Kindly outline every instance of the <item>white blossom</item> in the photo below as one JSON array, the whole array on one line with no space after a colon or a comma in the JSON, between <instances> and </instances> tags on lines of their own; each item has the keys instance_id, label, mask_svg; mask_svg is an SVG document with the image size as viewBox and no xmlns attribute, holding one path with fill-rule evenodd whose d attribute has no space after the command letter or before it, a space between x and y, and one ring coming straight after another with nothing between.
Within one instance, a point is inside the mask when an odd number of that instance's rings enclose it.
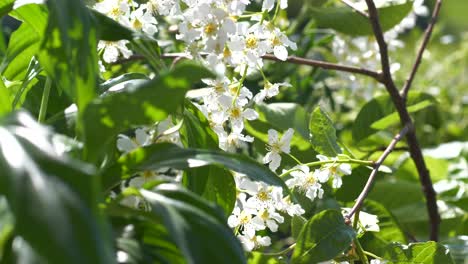
<instances>
[{"instance_id":1,"label":"white blossom","mask_svg":"<svg viewBox=\"0 0 468 264\"><path fill-rule=\"evenodd\" d=\"M268 145L267 149L269 150L263 159L264 164L268 164L269 162L269 167L272 171L276 171L280 165L281 161L281 157L280 153L290 153L290 142L292 138L294 131L292 128L289 128L284 134L280 140L277 130L271 129L268 130Z\"/></svg>"}]
</instances>

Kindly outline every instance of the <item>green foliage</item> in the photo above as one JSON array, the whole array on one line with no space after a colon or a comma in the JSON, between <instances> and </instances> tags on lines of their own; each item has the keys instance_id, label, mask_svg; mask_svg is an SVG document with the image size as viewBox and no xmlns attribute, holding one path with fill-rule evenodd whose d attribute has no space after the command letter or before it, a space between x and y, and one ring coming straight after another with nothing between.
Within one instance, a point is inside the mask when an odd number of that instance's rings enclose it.
<instances>
[{"instance_id":1,"label":"green foliage","mask_svg":"<svg viewBox=\"0 0 468 264\"><path fill-rule=\"evenodd\" d=\"M368 23L368 19L347 7L321 7L323 8L310 7L310 13L311 17L316 20L318 26L324 28L331 28L343 33L354 36L365 35L373 35L372 26ZM384 31L390 29L396 25L408 14L412 7L413 3L412 1L406 1L401 4L390 5L385 7L378 8L379 14L381 21L381 25Z\"/></svg>"},{"instance_id":2,"label":"green foliage","mask_svg":"<svg viewBox=\"0 0 468 264\"><path fill-rule=\"evenodd\" d=\"M341 149L337 143L336 132L332 122L327 114L319 107L313 111L311 118L309 126L310 132L310 139L315 150L319 153L328 156L336 156L341 153Z\"/></svg>"},{"instance_id":3,"label":"green foliage","mask_svg":"<svg viewBox=\"0 0 468 264\"><path fill-rule=\"evenodd\" d=\"M352 128L353 139L358 142L382 130L390 127L399 124L398 114L397 114L389 96L387 94L373 99L364 105L357 116ZM437 117L437 108L435 105L437 102L435 98L429 94L417 92L413 92L409 94L407 102L409 113L414 113L426 109L427 113L433 113L431 117Z\"/></svg>"},{"instance_id":4,"label":"green foliage","mask_svg":"<svg viewBox=\"0 0 468 264\"><path fill-rule=\"evenodd\" d=\"M275 174L265 167L259 164L254 160L243 155L224 152L217 150L197 149L181 148L173 144L167 143L160 143L145 147L139 148L121 157L116 164L107 169L103 175L103 186L109 189L119 182L120 176L125 178L138 172L167 167L171 167L179 169L183 169L206 166L212 164L221 165L234 171L245 174L253 180L262 181L268 184L283 187L286 191L288 189L284 182Z\"/></svg>"},{"instance_id":5,"label":"green foliage","mask_svg":"<svg viewBox=\"0 0 468 264\"><path fill-rule=\"evenodd\" d=\"M452 259L449 254L447 248L435 242L427 242L425 243L416 243L406 246L399 244L393 244L389 245L384 256L385 259L389 260L389 263L412 263L431 264L446 263L448 264L453 263Z\"/></svg>"},{"instance_id":6,"label":"green foliage","mask_svg":"<svg viewBox=\"0 0 468 264\"><path fill-rule=\"evenodd\" d=\"M41 50L39 53L39 60L42 66L59 87L76 100L76 104L79 110L79 113L83 113L87 105L96 96L97 82L98 62L96 46L97 46L97 35L93 17L81 1L67 0L63 1L51 0L46 2L49 12L47 28L41 46ZM77 128L82 132L82 127Z\"/></svg>"},{"instance_id":7,"label":"green foliage","mask_svg":"<svg viewBox=\"0 0 468 264\"><path fill-rule=\"evenodd\" d=\"M54 263L113 263L114 260L104 222L97 210L97 181L94 168L77 161L64 159L54 153L50 131L34 122L29 115L21 112L2 120L0 130L1 137L0 142L0 168L3 172L0 178L0 193L5 195L15 220L14 233L28 241L34 251Z\"/></svg>"},{"instance_id":8,"label":"green foliage","mask_svg":"<svg viewBox=\"0 0 468 264\"><path fill-rule=\"evenodd\" d=\"M180 52L190 51L194 59L210 57L204 53L197 55L195 46L184 46L178 36L183 28L158 15L158 31L150 36L137 29L131 29L86 5L96 1L49 0L44 4L30 4L14 9L14 0L0 0L0 126L0 264L19 263L241 263L260 264L315 263L332 260L337 261L364 262L357 254L359 247L391 263L453 263L445 245L434 242L407 243L414 240L425 241L429 230L429 219L418 173L403 140L385 162L385 171L379 171L361 211L377 216L380 232L359 232L345 221L340 208L354 205L367 182L373 163L402 124L391 100L375 80L337 74L315 67L276 62L263 58L262 72L241 76L231 67L226 68L227 87L215 87L215 96L248 97L246 108L254 109L260 115L256 121L246 121L242 136L252 136L256 140L231 152L222 151L217 133L221 126L227 134L234 132L230 118L214 124L205 109L194 104L205 104L207 88L187 93L200 87L202 78L216 78L209 69L176 56ZM467 36L455 30L467 19L441 17L446 27L436 28L407 101L432 179L436 184L437 200L442 217L441 240L467 234L468 227L467 134L466 76L468 56ZM375 51L356 55L354 49L362 53L362 45L369 47L375 44L370 20L338 1L314 0L289 1L288 10L252 13L263 4L253 0L245 16L235 17L235 22L249 20L254 13L286 34L299 48L292 55L379 71L380 65L371 60ZM338 163L317 163L317 154L341 158L342 152L353 158L351 175L345 175L340 189L331 188L332 179L323 182L314 178L291 191L285 183L293 177L291 168L299 164L310 166L310 176L326 169L332 174L338 172ZM396 86L402 87L412 66L422 30L430 18L418 16L415 30L402 32L399 39L405 43L405 48L397 49L389 45L391 63L400 62L402 69L393 74ZM233 228L227 225L234 208L250 210L251 203L267 203L278 198L276 222L264 208L247 214L265 226L255 231L253 252L247 253L241 245L248 227L241 224ZM280 135L290 128L294 129L290 152L281 149L281 177L260 162L266 152L279 151L268 140L268 129L276 129ZM106 51L96 49L100 41L124 41L135 56L105 65L105 72L100 71L98 61ZM412 9L412 0L377 8L385 32L400 23ZM274 84L289 82L291 87L282 84L278 95L257 103L249 95L239 94L244 86L256 94L268 81ZM239 182L244 180L237 173L269 186L261 192L247 195L252 200L247 203L239 193L248 193ZM310 184L320 184L324 195L311 200L304 194ZM150 129L147 142L141 143L134 129L143 127ZM448 2L448 14L459 15L462 3ZM291 216L289 202L302 206L305 214ZM343 55L336 51L336 39L347 43ZM116 140L126 138L133 149L123 150ZM281 187L284 197L268 196L273 187ZM272 246L264 247L254 244L267 235ZM190 33L210 34L207 28L190 28ZM165 121L171 123L165 132L158 129ZM176 145L168 136L181 136ZM277 233L273 231L275 223L279 225ZM146 174L159 174L154 179Z\"/></svg>"},{"instance_id":9,"label":"green foliage","mask_svg":"<svg viewBox=\"0 0 468 264\"><path fill-rule=\"evenodd\" d=\"M211 262L236 263L245 263L245 257L240 244L236 239L226 224L226 220L220 212L213 207L208 205L200 198L184 190L174 190L174 188L169 188L165 189L161 186L153 192L145 191L141 191L142 195L150 205L152 209L152 214L156 217L155 222L162 221L176 244L188 261L188 263L207 263Z\"/></svg>"},{"instance_id":10,"label":"green foliage","mask_svg":"<svg viewBox=\"0 0 468 264\"><path fill-rule=\"evenodd\" d=\"M228 170L215 166L208 166L200 168L193 168L187 171L184 177L184 183L188 189L200 195L208 200L216 203L222 207L227 215L230 215L234 207L236 196L236 185L233 176ZM185 146L193 148L205 148L217 150L219 144L217 135L212 131L206 118L191 102L187 101L185 105L183 125L180 131L181 139Z\"/></svg>"},{"instance_id":11,"label":"green foliage","mask_svg":"<svg viewBox=\"0 0 468 264\"><path fill-rule=\"evenodd\" d=\"M355 236L354 230L349 226L345 224L342 214L338 211L332 210L327 210L316 215L305 224L298 237L292 258L292 263L314 263L332 259L347 249Z\"/></svg>"},{"instance_id":12,"label":"green foliage","mask_svg":"<svg viewBox=\"0 0 468 264\"><path fill-rule=\"evenodd\" d=\"M109 144L114 143L116 139L117 134L132 126L142 125L147 123L164 120L170 114L176 111L182 103L186 92L190 89L194 82L211 75L208 71L194 64L181 64L173 70L165 73L155 79L132 86L127 87L122 91L98 98L92 101L85 111L83 116L84 122L86 153L89 160L96 162L101 158Z\"/></svg>"}]
</instances>

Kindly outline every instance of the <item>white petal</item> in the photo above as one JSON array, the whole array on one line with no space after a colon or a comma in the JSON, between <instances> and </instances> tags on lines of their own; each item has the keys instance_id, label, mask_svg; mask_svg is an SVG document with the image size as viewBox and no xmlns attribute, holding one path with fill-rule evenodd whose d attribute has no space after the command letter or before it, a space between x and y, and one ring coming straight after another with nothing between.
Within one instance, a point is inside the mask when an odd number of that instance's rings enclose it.
<instances>
[{"instance_id":1,"label":"white petal","mask_svg":"<svg viewBox=\"0 0 468 264\"><path fill-rule=\"evenodd\" d=\"M282 61L286 61L288 56L288 52L286 48L284 46L278 45L280 46L275 46L273 50L274 52L275 57Z\"/></svg>"},{"instance_id":2,"label":"white petal","mask_svg":"<svg viewBox=\"0 0 468 264\"><path fill-rule=\"evenodd\" d=\"M278 153L274 153L274 151L271 155L271 162L269 163L269 167L272 171L276 171L280 165L281 161L281 157Z\"/></svg>"},{"instance_id":3,"label":"white petal","mask_svg":"<svg viewBox=\"0 0 468 264\"><path fill-rule=\"evenodd\" d=\"M257 112L254 110L250 108L248 109L246 109L243 113L243 117L248 120L253 120L258 119L259 116Z\"/></svg>"},{"instance_id":4,"label":"white petal","mask_svg":"<svg viewBox=\"0 0 468 264\"><path fill-rule=\"evenodd\" d=\"M278 133L277 131L273 129L269 129L268 132L268 143L271 145L278 142Z\"/></svg>"}]
</instances>

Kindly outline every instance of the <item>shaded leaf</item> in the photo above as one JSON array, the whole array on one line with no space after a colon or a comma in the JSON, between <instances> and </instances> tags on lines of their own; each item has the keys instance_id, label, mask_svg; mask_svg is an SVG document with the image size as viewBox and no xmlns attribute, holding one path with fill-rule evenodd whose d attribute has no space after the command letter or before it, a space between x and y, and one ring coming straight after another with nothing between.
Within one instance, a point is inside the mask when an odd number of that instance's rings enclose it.
<instances>
[{"instance_id":1,"label":"shaded leaf","mask_svg":"<svg viewBox=\"0 0 468 264\"><path fill-rule=\"evenodd\" d=\"M378 132L391 126L399 124L399 119L389 95L384 95L373 99L364 105L361 109L353 124L352 134L355 141L360 141ZM407 100L408 110L412 113L423 110L430 112L435 110L436 99L432 96L428 94L417 92L410 92Z\"/></svg>"},{"instance_id":2,"label":"shaded leaf","mask_svg":"<svg viewBox=\"0 0 468 264\"><path fill-rule=\"evenodd\" d=\"M311 17L316 20L319 27L326 28L331 28L351 36L368 35L372 35L373 31L368 19L359 14L348 7L328 7L322 8L310 7L310 13ZM405 3L392 5L384 7L378 8L380 21L383 31L388 30L402 21L412 9L413 4L412 1L406 1Z\"/></svg>"},{"instance_id":3,"label":"shaded leaf","mask_svg":"<svg viewBox=\"0 0 468 264\"><path fill-rule=\"evenodd\" d=\"M334 258L338 255L346 250L350 245L355 236L354 230L349 226L345 224L343 216L339 211L333 210L326 210L316 215L306 223L301 231L296 243L297 243L292 256L292 263L314 263L329 260Z\"/></svg>"},{"instance_id":4,"label":"shaded leaf","mask_svg":"<svg viewBox=\"0 0 468 264\"><path fill-rule=\"evenodd\" d=\"M99 216L97 205L97 193L95 171L93 167L57 154L50 140L50 131L36 123L31 117L21 112L4 119L0 128L0 169L3 173L0 177L0 193L4 194L15 218L15 232L27 241L36 252L52 263L113 263L113 256L110 244L105 233L105 224Z\"/></svg>"},{"instance_id":5,"label":"shaded leaf","mask_svg":"<svg viewBox=\"0 0 468 264\"><path fill-rule=\"evenodd\" d=\"M194 64L184 63L179 65L173 70L165 73L155 79L133 86L127 87L119 92L95 99L86 109L83 117L84 122L86 153L89 160L96 162L101 158L106 148L111 144L115 144L118 133L133 126L149 124L156 121L162 121L170 114L176 111L183 101L186 91L192 87L193 83L211 75L207 70Z\"/></svg>"},{"instance_id":6,"label":"shaded leaf","mask_svg":"<svg viewBox=\"0 0 468 264\"><path fill-rule=\"evenodd\" d=\"M158 223L161 220L166 227L169 233L186 259L188 263L244 263L246 262L241 245L227 225L225 219L220 218L222 214L217 217L213 216L217 214L213 208L209 208L206 204L202 209L198 206L205 203L198 197L185 191L178 194L173 194L170 198L166 196L175 188L169 187L166 190L164 186L159 186L155 192L151 192L143 190L140 192L146 200L151 206L152 212L157 218ZM158 189L163 189L166 195L158 193ZM177 199L183 192L183 202Z\"/></svg>"},{"instance_id":7,"label":"shaded leaf","mask_svg":"<svg viewBox=\"0 0 468 264\"><path fill-rule=\"evenodd\" d=\"M200 168L195 168L187 170L183 179L184 184L190 190L200 195L208 200L216 203L222 207L227 215L230 215L234 207L236 196L236 185L233 176L228 170L215 166L208 166ZM218 137L210 127L209 122L200 110L197 109L188 99L185 104L184 118L183 125L180 131L181 139L185 146L195 148L204 148L218 150Z\"/></svg>"},{"instance_id":8,"label":"shaded leaf","mask_svg":"<svg viewBox=\"0 0 468 264\"><path fill-rule=\"evenodd\" d=\"M199 149L185 149L173 144L165 143L156 144L139 148L121 157L116 164L103 172L103 187L107 189L112 187L119 183L121 179L142 171L151 170L167 167L182 169L205 166L214 164L222 166L234 171L245 174L251 179L257 181L262 181L268 184L282 187L287 191L288 189L283 180L266 167L258 163L254 160L244 155L229 153L223 151Z\"/></svg>"}]
</instances>

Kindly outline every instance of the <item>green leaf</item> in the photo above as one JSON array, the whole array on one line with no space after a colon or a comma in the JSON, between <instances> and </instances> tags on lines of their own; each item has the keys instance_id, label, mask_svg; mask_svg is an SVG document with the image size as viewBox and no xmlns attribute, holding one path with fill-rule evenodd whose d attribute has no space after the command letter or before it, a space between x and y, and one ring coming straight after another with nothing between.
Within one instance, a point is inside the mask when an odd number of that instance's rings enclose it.
<instances>
[{"instance_id":1,"label":"green leaf","mask_svg":"<svg viewBox=\"0 0 468 264\"><path fill-rule=\"evenodd\" d=\"M146 75L139 73L127 73L114 78L112 78L104 82L99 85L99 91L102 93L107 91L112 88L114 88L118 85L120 86L133 85L137 83L138 82L143 82L149 80L149 79Z\"/></svg>"},{"instance_id":2,"label":"green leaf","mask_svg":"<svg viewBox=\"0 0 468 264\"><path fill-rule=\"evenodd\" d=\"M292 263L314 263L329 260L334 258L347 249L355 236L354 230L349 226L345 224L343 216L339 211L333 210L326 210L316 215L308 221L301 231L296 243L297 243L292 256Z\"/></svg>"},{"instance_id":3,"label":"green leaf","mask_svg":"<svg viewBox=\"0 0 468 264\"><path fill-rule=\"evenodd\" d=\"M98 211L97 204L97 191L95 170L92 166L70 159L65 156L56 154L52 143L50 130L37 124L29 115L20 112L3 119L0 128L0 169L2 173L0 177L0 193L5 195L15 219L15 233L27 241L35 251L52 263L114 263L114 258L110 242L107 237L105 225Z\"/></svg>"},{"instance_id":4,"label":"green leaf","mask_svg":"<svg viewBox=\"0 0 468 264\"><path fill-rule=\"evenodd\" d=\"M300 135L305 139L309 139L309 130L307 122L308 116L306 112L302 106L298 104L292 103L273 103L269 104L257 104L256 109L259 114L259 120L270 123L270 124L274 125L275 129L283 131L289 129L287 128L292 128Z\"/></svg>"},{"instance_id":5,"label":"green leaf","mask_svg":"<svg viewBox=\"0 0 468 264\"><path fill-rule=\"evenodd\" d=\"M430 241L432 242L418 243L413 243L406 246L397 243L393 243L389 245L383 258L389 261L388 263L404 263L427 264L449 264L454 263L449 253L447 248L440 244Z\"/></svg>"},{"instance_id":6,"label":"green leaf","mask_svg":"<svg viewBox=\"0 0 468 264\"><path fill-rule=\"evenodd\" d=\"M12 110L12 103L10 99L10 92L6 87L2 79L0 77L0 117L8 113Z\"/></svg>"},{"instance_id":7,"label":"green leaf","mask_svg":"<svg viewBox=\"0 0 468 264\"><path fill-rule=\"evenodd\" d=\"M194 64L182 63L173 70L165 73L154 79L135 86L126 87L117 93L95 99L86 109L84 115L85 142L88 160L96 162L101 158L107 147L111 144L115 144L118 133L133 126L150 124L150 123L163 120L170 114L175 112L183 102L186 91L190 89L194 83L205 77L210 77L211 75L207 70Z\"/></svg>"},{"instance_id":8,"label":"green leaf","mask_svg":"<svg viewBox=\"0 0 468 264\"><path fill-rule=\"evenodd\" d=\"M236 199L236 185L233 176L228 170L215 166L208 166L200 168L194 168L186 171L183 180L185 186L190 190L200 195L208 200L216 203L222 207L227 215L230 215L234 207ZM183 125L180 131L181 139L185 146L195 148L204 148L218 150L218 137L210 127L209 122L200 110L195 107L190 101L186 100L184 114Z\"/></svg>"},{"instance_id":9,"label":"green leaf","mask_svg":"<svg viewBox=\"0 0 468 264\"><path fill-rule=\"evenodd\" d=\"M424 201L424 196L421 189L419 183L417 183L401 180L382 180L376 182L368 196L369 199L374 200L382 204L391 211L413 203Z\"/></svg>"},{"instance_id":10,"label":"green leaf","mask_svg":"<svg viewBox=\"0 0 468 264\"><path fill-rule=\"evenodd\" d=\"M279 256L270 256L263 254L260 252L251 252L247 263L250 264L284 264L288 263L286 260L286 258Z\"/></svg>"},{"instance_id":11,"label":"green leaf","mask_svg":"<svg viewBox=\"0 0 468 264\"><path fill-rule=\"evenodd\" d=\"M378 130L382 130L387 128L390 126L399 124L400 121L398 113L395 112L371 124L371 128ZM426 100L420 102L410 106L407 109L408 112L411 113L417 112L433 105L434 105L434 101Z\"/></svg>"},{"instance_id":12,"label":"green leaf","mask_svg":"<svg viewBox=\"0 0 468 264\"><path fill-rule=\"evenodd\" d=\"M14 218L9 207L6 199L2 196L0 196L0 262L3 258L4 254L7 243L11 236L12 236L14 228Z\"/></svg>"},{"instance_id":13,"label":"green leaf","mask_svg":"<svg viewBox=\"0 0 468 264\"><path fill-rule=\"evenodd\" d=\"M292 237L296 239L298 238L303 227L307 222L307 221L303 216L297 215L295 216L293 216L291 220L291 233Z\"/></svg>"},{"instance_id":14,"label":"green leaf","mask_svg":"<svg viewBox=\"0 0 468 264\"><path fill-rule=\"evenodd\" d=\"M7 14L12 10L15 0L2 0L2 2L0 2L0 18Z\"/></svg>"},{"instance_id":15,"label":"green leaf","mask_svg":"<svg viewBox=\"0 0 468 264\"><path fill-rule=\"evenodd\" d=\"M11 36L5 56L0 66L0 70L8 80L23 80L27 71L29 63L33 57L39 50L41 41L43 37L47 24L47 20L48 12L44 5L26 5L12 12L11 15L24 22L22 24Z\"/></svg>"},{"instance_id":16,"label":"green leaf","mask_svg":"<svg viewBox=\"0 0 468 264\"><path fill-rule=\"evenodd\" d=\"M245 174L251 179L257 181L261 181L271 185L280 186L285 190L289 191L283 180L266 167L258 163L254 160L244 155L237 154L216 150L194 149L185 149L173 144L165 143L150 145L151 146L142 147L122 156L115 164L103 172L103 186L107 189L111 188L120 182L121 178L125 178L138 172L168 167L179 169L183 169L213 165L219 165L234 171Z\"/></svg>"},{"instance_id":17,"label":"green leaf","mask_svg":"<svg viewBox=\"0 0 468 264\"><path fill-rule=\"evenodd\" d=\"M310 17L316 20L318 26L322 28L331 28L351 36L372 35L373 31L369 20L348 7L330 7L320 8L310 7ZM412 1L407 1L402 4L397 4L379 8L378 9L380 21L383 31L389 30L400 22L412 9L413 4Z\"/></svg>"},{"instance_id":18,"label":"green leaf","mask_svg":"<svg viewBox=\"0 0 468 264\"><path fill-rule=\"evenodd\" d=\"M341 153L341 149L338 145L336 135L336 131L331 120L327 114L318 106L312 113L309 125L311 140L314 149L319 153L330 157L334 157Z\"/></svg>"},{"instance_id":19,"label":"green leaf","mask_svg":"<svg viewBox=\"0 0 468 264\"><path fill-rule=\"evenodd\" d=\"M46 33L39 54L39 61L51 78L55 81L59 88L65 91L75 101L80 114L84 111L86 106L96 95L98 73L97 36L93 17L82 1L70 0L48 0L47 5L49 12L48 23ZM78 131L82 132L81 122L77 122Z\"/></svg>"},{"instance_id":20,"label":"green leaf","mask_svg":"<svg viewBox=\"0 0 468 264\"><path fill-rule=\"evenodd\" d=\"M336 190L335 195L336 199L340 201L347 202L351 202L355 200L359 195L362 191L364 187L367 182L371 169L361 166L352 169L352 174L342 178L344 184L340 188ZM379 173L377 177L381 176Z\"/></svg>"},{"instance_id":21,"label":"green leaf","mask_svg":"<svg viewBox=\"0 0 468 264\"><path fill-rule=\"evenodd\" d=\"M367 232L359 239L362 245L366 250L374 253L380 256L384 253L384 249L388 244L392 242L396 242L407 243L406 237L401 228L399 224L396 220L394 216L382 205L377 202L370 200L366 200L361 211L375 215L378 217L379 223L378 223L380 230L379 232Z\"/></svg>"},{"instance_id":22,"label":"green leaf","mask_svg":"<svg viewBox=\"0 0 468 264\"><path fill-rule=\"evenodd\" d=\"M128 40L132 40L134 32L130 29L122 25L116 21L101 13L95 10L90 10L90 11L96 19L96 25L98 29L98 35L100 40L109 41L116 41L124 39Z\"/></svg>"},{"instance_id":23,"label":"green leaf","mask_svg":"<svg viewBox=\"0 0 468 264\"><path fill-rule=\"evenodd\" d=\"M373 99L364 105L361 109L353 125L352 134L354 140L358 142L374 134L391 126L399 124L399 119L392 102L391 98L387 95L383 95ZM426 109L424 112L434 112L436 109L434 105L437 101L434 97L428 94L419 92L410 92L407 103L410 113L414 113L421 110Z\"/></svg>"},{"instance_id":24,"label":"green leaf","mask_svg":"<svg viewBox=\"0 0 468 264\"><path fill-rule=\"evenodd\" d=\"M145 199L151 206L151 213L155 215L155 220L164 224L172 238L185 257L188 263L245 263L246 261L241 245L227 225L226 220L215 208L211 207L195 195L191 194L186 191L179 190L174 192L174 186L168 186L167 189L164 185L159 187L153 192L141 190L141 193ZM162 189L163 193L157 191Z\"/></svg>"},{"instance_id":25,"label":"green leaf","mask_svg":"<svg viewBox=\"0 0 468 264\"><path fill-rule=\"evenodd\" d=\"M435 183L439 181L447 178L449 170L449 162L446 160L433 158L428 156L427 155L424 159L430 173L432 181ZM407 158L395 172L395 176L399 179L406 180L419 183L419 175L413 160L411 158Z\"/></svg>"}]
</instances>

